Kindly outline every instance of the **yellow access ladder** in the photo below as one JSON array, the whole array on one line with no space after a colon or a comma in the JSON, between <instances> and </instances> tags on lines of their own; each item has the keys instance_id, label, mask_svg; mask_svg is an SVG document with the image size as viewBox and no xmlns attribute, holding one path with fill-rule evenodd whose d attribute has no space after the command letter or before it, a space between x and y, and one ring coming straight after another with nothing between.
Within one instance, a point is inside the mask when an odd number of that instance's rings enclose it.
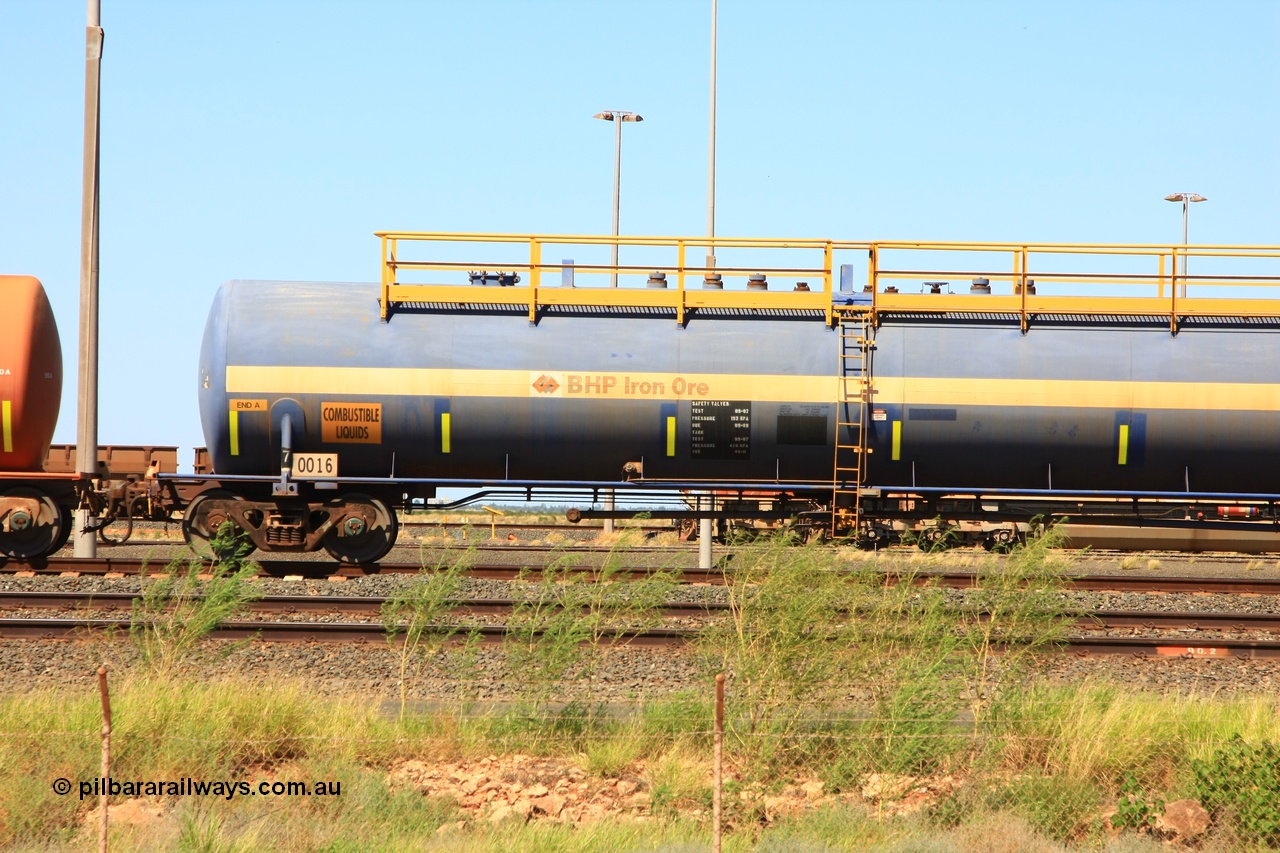
<instances>
[{"instance_id":1,"label":"yellow access ladder","mask_svg":"<svg viewBox=\"0 0 1280 853\"><path fill-rule=\"evenodd\" d=\"M874 344L871 338L870 312L863 308L855 310L841 310L838 316L837 403L832 502L832 535L838 535L842 530L857 535L860 521L859 496L865 475L866 440L865 425L870 383L869 356Z\"/></svg>"}]
</instances>

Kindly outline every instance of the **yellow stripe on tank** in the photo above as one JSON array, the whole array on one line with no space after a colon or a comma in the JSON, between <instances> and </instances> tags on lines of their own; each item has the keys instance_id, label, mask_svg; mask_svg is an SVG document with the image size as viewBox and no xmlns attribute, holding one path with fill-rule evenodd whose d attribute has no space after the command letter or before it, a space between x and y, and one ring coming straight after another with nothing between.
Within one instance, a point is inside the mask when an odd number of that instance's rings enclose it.
<instances>
[{"instance_id":1,"label":"yellow stripe on tank","mask_svg":"<svg viewBox=\"0 0 1280 853\"><path fill-rule=\"evenodd\" d=\"M666 455L673 458L676 454L676 417L669 415L666 419Z\"/></svg>"},{"instance_id":2,"label":"yellow stripe on tank","mask_svg":"<svg viewBox=\"0 0 1280 853\"><path fill-rule=\"evenodd\" d=\"M652 400L670 401L695 399L835 403L838 389L834 368L831 376L809 375L537 371L410 368L373 368L228 365L226 381L228 394L332 394L373 396L507 397L512 398ZM1256 383L1136 382L1131 381L908 377L878 377L872 381L871 399L874 404L952 406L1045 407L1104 409L1250 411L1280 411L1280 384Z\"/></svg>"},{"instance_id":3,"label":"yellow stripe on tank","mask_svg":"<svg viewBox=\"0 0 1280 853\"><path fill-rule=\"evenodd\" d=\"M1127 456L1129 440L1129 425L1122 423L1119 427L1119 437L1118 464L1123 465L1127 465Z\"/></svg>"},{"instance_id":4,"label":"yellow stripe on tank","mask_svg":"<svg viewBox=\"0 0 1280 853\"><path fill-rule=\"evenodd\" d=\"M447 454L451 452L451 413L441 413L441 452Z\"/></svg>"},{"instance_id":5,"label":"yellow stripe on tank","mask_svg":"<svg viewBox=\"0 0 1280 853\"><path fill-rule=\"evenodd\" d=\"M12 453L13 449L11 401L0 401L0 432L2 432L3 452Z\"/></svg>"},{"instance_id":6,"label":"yellow stripe on tank","mask_svg":"<svg viewBox=\"0 0 1280 853\"><path fill-rule=\"evenodd\" d=\"M229 415L229 434L230 454L233 456L239 456L239 438L238 431L239 412L234 410L230 410Z\"/></svg>"},{"instance_id":7,"label":"yellow stripe on tank","mask_svg":"<svg viewBox=\"0 0 1280 853\"><path fill-rule=\"evenodd\" d=\"M877 404L948 406L1049 407L1103 409L1247 411L1280 411L1280 384L1262 383L1136 382L1132 381L957 378L880 377L873 381L873 401Z\"/></svg>"},{"instance_id":8,"label":"yellow stripe on tank","mask_svg":"<svg viewBox=\"0 0 1280 853\"><path fill-rule=\"evenodd\" d=\"M901 457L901 445L902 423L899 419L892 422L892 446L891 461L899 461Z\"/></svg>"},{"instance_id":9,"label":"yellow stripe on tank","mask_svg":"<svg viewBox=\"0 0 1280 853\"><path fill-rule=\"evenodd\" d=\"M834 364L832 375L814 375L600 372L406 368L301 367L228 365L225 372L228 394L330 394L380 396L491 397L565 399L672 400L748 400L762 402L810 402L835 403L837 390Z\"/></svg>"}]
</instances>

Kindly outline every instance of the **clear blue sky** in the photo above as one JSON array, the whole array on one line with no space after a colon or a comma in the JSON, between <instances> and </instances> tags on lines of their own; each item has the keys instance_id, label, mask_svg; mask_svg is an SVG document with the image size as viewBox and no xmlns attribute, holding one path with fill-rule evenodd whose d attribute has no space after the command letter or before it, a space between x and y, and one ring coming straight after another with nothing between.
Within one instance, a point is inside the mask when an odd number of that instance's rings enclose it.
<instances>
[{"instance_id":1,"label":"clear blue sky","mask_svg":"<svg viewBox=\"0 0 1280 853\"><path fill-rule=\"evenodd\" d=\"M623 234L705 234L710 0L639 3L471 0L467 2L152 2L104 0L101 188L101 443L179 444L184 468L201 438L195 392L199 338L218 284L230 278L376 280L379 229L607 234L611 224L613 125L590 119L599 109L632 109L646 119L624 130L622 214ZM1202 2L779 2L720 0L717 233L728 236L1069 242L1177 242L1181 211L1162 196L1187 189L1210 197L1191 213L1192 243L1280 244L1280 1ZM41 277L58 312L68 372L56 442L74 442L85 6L82 0L0 0L0 270Z\"/></svg>"}]
</instances>

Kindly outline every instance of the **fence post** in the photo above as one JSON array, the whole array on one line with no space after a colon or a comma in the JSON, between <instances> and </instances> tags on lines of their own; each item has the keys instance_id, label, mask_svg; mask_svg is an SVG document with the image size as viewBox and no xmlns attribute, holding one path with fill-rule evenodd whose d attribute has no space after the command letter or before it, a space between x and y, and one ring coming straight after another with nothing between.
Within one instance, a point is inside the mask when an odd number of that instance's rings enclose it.
<instances>
[{"instance_id":1,"label":"fence post","mask_svg":"<svg viewBox=\"0 0 1280 853\"><path fill-rule=\"evenodd\" d=\"M106 666L100 666L97 671L102 710L101 784L100 805L101 810L99 847L100 853L107 853L108 845L109 816L108 811L108 783L110 776L111 715Z\"/></svg>"},{"instance_id":2,"label":"fence post","mask_svg":"<svg viewBox=\"0 0 1280 853\"><path fill-rule=\"evenodd\" d=\"M713 832L712 847L713 853L721 853L722 845L722 797L723 777L722 770L723 748L724 698L725 677L723 673L716 676L716 692L714 730L713 786Z\"/></svg>"}]
</instances>

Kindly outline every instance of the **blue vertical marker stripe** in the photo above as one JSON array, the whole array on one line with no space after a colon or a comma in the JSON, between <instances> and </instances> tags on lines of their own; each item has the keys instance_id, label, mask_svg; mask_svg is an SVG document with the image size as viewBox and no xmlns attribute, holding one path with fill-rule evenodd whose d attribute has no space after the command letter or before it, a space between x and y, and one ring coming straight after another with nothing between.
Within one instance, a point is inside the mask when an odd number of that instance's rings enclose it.
<instances>
[{"instance_id":1,"label":"blue vertical marker stripe","mask_svg":"<svg viewBox=\"0 0 1280 853\"><path fill-rule=\"evenodd\" d=\"M1118 411L1115 415L1113 432L1116 464L1127 467L1142 466L1145 461L1147 414L1127 411Z\"/></svg>"}]
</instances>

